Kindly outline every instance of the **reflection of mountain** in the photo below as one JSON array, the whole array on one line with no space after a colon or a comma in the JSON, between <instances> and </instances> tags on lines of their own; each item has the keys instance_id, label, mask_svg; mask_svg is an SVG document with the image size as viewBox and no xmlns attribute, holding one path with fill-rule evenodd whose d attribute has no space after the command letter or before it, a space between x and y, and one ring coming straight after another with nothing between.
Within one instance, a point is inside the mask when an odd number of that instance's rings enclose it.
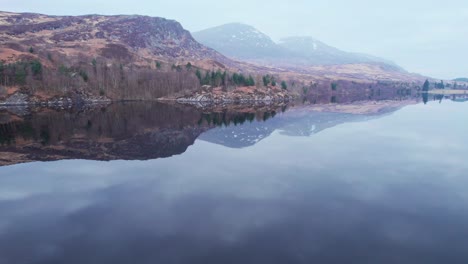
<instances>
[{"instance_id":1,"label":"reflection of mountain","mask_svg":"<svg viewBox=\"0 0 468 264\"><path fill-rule=\"evenodd\" d=\"M241 126L232 126L212 129L202 134L198 139L232 148L240 148L252 146L271 135L274 131L278 130L282 134L288 136L310 136L337 125L350 122L359 122L381 117L388 113L393 112L399 108L383 108L372 114L358 114L334 112L324 112L302 107L301 108L293 109L265 122L260 122L252 123Z\"/></svg>"},{"instance_id":2,"label":"reflection of mountain","mask_svg":"<svg viewBox=\"0 0 468 264\"><path fill-rule=\"evenodd\" d=\"M248 123L241 126L237 126L223 127L213 129L202 134L199 139L209 142L221 145L232 148L241 148L250 146L254 145L258 142L267 137L275 130L275 118L264 123L257 122L253 123Z\"/></svg>"},{"instance_id":3,"label":"reflection of mountain","mask_svg":"<svg viewBox=\"0 0 468 264\"><path fill-rule=\"evenodd\" d=\"M310 136L314 134L318 133L324 130L344 123L364 121L372 118L368 115L350 114L343 113L323 112L309 112L307 113L296 113L297 116L291 117L286 113L285 121L289 119L292 122L284 122L283 126L279 128L281 134L289 136Z\"/></svg>"}]
</instances>

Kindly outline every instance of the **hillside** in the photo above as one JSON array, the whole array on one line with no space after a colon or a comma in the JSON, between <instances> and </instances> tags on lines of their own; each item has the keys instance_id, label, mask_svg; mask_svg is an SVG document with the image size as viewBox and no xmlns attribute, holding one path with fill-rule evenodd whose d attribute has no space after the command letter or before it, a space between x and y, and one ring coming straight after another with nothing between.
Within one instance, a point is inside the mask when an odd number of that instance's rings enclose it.
<instances>
[{"instance_id":1,"label":"hillside","mask_svg":"<svg viewBox=\"0 0 468 264\"><path fill-rule=\"evenodd\" d=\"M0 39L3 49L9 49L13 54L2 53L2 60L8 60L23 55L32 47L39 51L54 51L69 56L75 57L82 56L87 57L91 55L114 59L141 63L147 59L176 60L192 60L196 61L209 59L229 64L231 61L217 52L200 44L192 38L191 34L182 27L178 22L157 17L137 16L104 16L98 15L76 16L49 16L38 14L23 14L0 12Z\"/></svg>"},{"instance_id":2,"label":"hillside","mask_svg":"<svg viewBox=\"0 0 468 264\"><path fill-rule=\"evenodd\" d=\"M86 98L88 100L101 100L105 97L112 99L153 99L187 89L196 89L201 85L195 74L195 68L204 69L218 69L243 68L244 66L197 42L178 22L157 17L131 15L107 16L97 15L75 16L50 16L38 14L0 12L0 82L2 86L11 87L7 89L0 87L0 99L21 89L23 93L36 95L32 100L55 102L62 96ZM11 103L23 102L10 100Z\"/></svg>"}]
</instances>

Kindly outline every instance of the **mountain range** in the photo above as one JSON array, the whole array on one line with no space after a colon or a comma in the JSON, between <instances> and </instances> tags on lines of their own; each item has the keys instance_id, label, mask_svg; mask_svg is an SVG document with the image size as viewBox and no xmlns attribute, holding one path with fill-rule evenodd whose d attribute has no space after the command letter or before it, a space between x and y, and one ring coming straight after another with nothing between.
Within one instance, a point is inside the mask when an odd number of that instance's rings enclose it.
<instances>
[{"instance_id":1,"label":"mountain range","mask_svg":"<svg viewBox=\"0 0 468 264\"><path fill-rule=\"evenodd\" d=\"M261 32L252 26L239 23L231 23L193 33L194 38L201 43L222 53L229 57L240 60L246 60L250 62L266 65L296 67L300 66L323 65L363 64L380 64L388 66L397 70L403 71L403 69L390 61L370 55L343 51L328 45L311 37L290 37L281 39L279 43L274 42L271 37Z\"/></svg>"}]
</instances>

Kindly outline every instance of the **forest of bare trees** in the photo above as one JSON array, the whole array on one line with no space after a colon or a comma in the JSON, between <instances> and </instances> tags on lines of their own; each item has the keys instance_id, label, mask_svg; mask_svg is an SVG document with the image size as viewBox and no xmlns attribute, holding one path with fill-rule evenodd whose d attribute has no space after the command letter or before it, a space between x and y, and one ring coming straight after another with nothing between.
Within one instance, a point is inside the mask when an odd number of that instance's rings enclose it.
<instances>
[{"instance_id":1,"label":"forest of bare trees","mask_svg":"<svg viewBox=\"0 0 468 264\"><path fill-rule=\"evenodd\" d=\"M175 70L163 71L156 68L138 66L133 64L125 65L115 61L93 59L93 60L87 63L83 62L69 66L62 64L56 67L44 67L39 60L21 61L15 63L5 64L0 62L0 86L17 86L30 93L43 92L49 94L64 95L73 90L80 90L97 95L106 96L115 99L120 99L135 100L156 98L186 90L199 89L200 83L194 72L187 70Z\"/></svg>"}]
</instances>

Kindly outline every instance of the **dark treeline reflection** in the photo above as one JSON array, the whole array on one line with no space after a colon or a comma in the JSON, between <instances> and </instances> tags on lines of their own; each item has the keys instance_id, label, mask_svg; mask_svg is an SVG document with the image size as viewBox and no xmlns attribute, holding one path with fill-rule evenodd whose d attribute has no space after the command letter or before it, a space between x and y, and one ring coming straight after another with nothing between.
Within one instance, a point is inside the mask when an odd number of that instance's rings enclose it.
<instances>
[{"instance_id":1,"label":"dark treeline reflection","mask_svg":"<svg viewBox=\"0 0 468 264\"><path fill-rule=\"evenodd\" d=\"M4 165L30 161L41 161L70 159L116 160L114 159L139 160L161 158L183 153L191 145L200 134L216 126L225 126L242 124L247 121L264 121L276 115L276 106L260 106L247 108L240 110L230 110L226 109L212 113L204 113L192 107L159 103L147 103L136 102L114 104L104 107L95 107L86 109L62 110L43 109L39 111L34 111L21 115L11 113L7 111L0 112L0 164Z\"/></svg>"},{"instance_id":2,"label":"dark treeline reflection","mask_svg":"<svg viewBox=\"0 0 468 264\"><path fill-rule=\"evenodd\" d=\"M429 101L431 97L433 101L437 101L440 103L441 103L445 100L450 100L456 102L464 102L468 101L468 94L430 94L426 92L421 94L423 101L424 104L427 104Z\"/></svg>"},{"instance_id":3,"label":"dark treeline reflection","mask_svg":"<svg viewBox=\"0 0 468 264\"><path fill-rule=\"evenodd\" d=\"M405 83L379 82L366 85L359 83L344 81L339 81L329 84L313 85L310 87L304 87L303 94L303 99L304 103L318 104L337 103L351 103L356 101L373 100L405 100L411 98L419 97L422 89L416 85Z\"/></svg>"},{"instance_id":4,"label":"dark treeline reflection","mask_svg":"<svg viewBox=\"0 0 468 264\"><path fill-rule=\"evenodd\" d=\"M210 113L203 113L198 123L200 125L205 124L217 126L223 126L227 127L231 125L238 126L236 125L241 125L247 122L251 123L255 121L259 122L262 121L266 121L271 118L275 117L278 111L273 110L271 111L258 111L254 112L240 113L230 114L226 111ZM282 112L286 111L286 107L282 107Z\"/></svg>"}]
</instances>

